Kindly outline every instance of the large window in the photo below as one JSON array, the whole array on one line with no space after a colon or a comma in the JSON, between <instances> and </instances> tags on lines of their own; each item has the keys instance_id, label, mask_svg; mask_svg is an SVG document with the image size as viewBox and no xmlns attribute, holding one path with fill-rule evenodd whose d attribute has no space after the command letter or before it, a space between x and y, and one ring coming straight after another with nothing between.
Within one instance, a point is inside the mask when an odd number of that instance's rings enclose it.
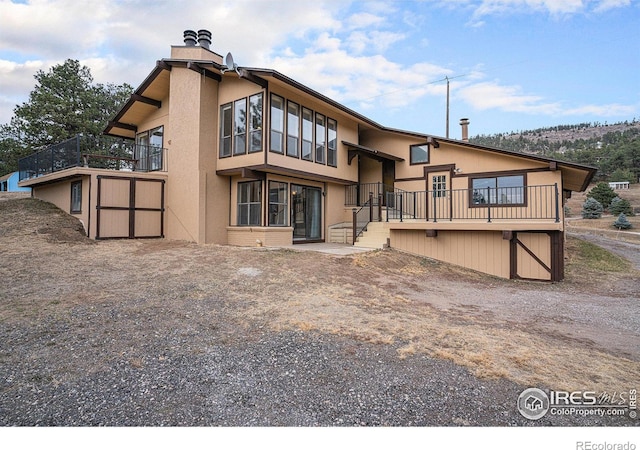
<instances>
[{"instance_id":1,"label":"large window","mask_svg":"<svg viewBox=\"0 0 640 450\"><path fill-rule=\"evenodd\" d=\"M258 152L262 151L262 129L263 125L262 108L263 98L262 93L250 96L249 100L250 130L249 153Z\"/></svg>"},{"instance_id":2,"label":"large window","mask_svg":"<svg viewBox=\"0 0 640 450\"><path fill-rule=\"evenodd\" d=\"M82 212L82 181L76 181L71 183L71 199L70 212L76 214Z\"/></svg>"},{"instance_id":3,"label":"large window","mask_svg":"<svg viewBox=\"0 0 640 450\"><path fill-rule=\"evenodd\" d=\"M272 152L283 153L284 127L284 98L272 94L271 99L271 129L270 148Z\"/></svg>"},{"instance_id":4,"label":"large window","mask_svg":"<svg viewBox=\"0 0 640 450\"><path fill-rule=\"evenodd\" d=\"M226 104L221 106L220 115L220 142L219 155L221 158L249 153L262 151L263 134L263 94L259 93L246 98L238 99L232 103Z\"/></svg>"},{"instance_id":5,"label":"large window","mask_svg":"<svg viewBox=\"0 0 640 450\"><path fill-rule=\"evenodd\" d=\"M471 191L472 189L471 201L472 205L494 204L503 205L511 204L514 205L521 205L525 203L524 194L524 190L525 182L524 175L510 175L508 176L502 176L479 178L475 178L471 180Z\"/></svg>"},{"instance_id":6,"label":"large window","mask_svg":"<svg viewBox=\"0 0 640 450\"><path fill-rule=\"evenodd\" d=\"M274 181L269 181L269 226L287 226L287 183Z\"/></svg>"},{"instance_id":7,"label":"large window","mask_svg":"<svg viewBox=\"0 0 640 450\"><path fill-rule=\"evenodd\" d=\"M303 108L302 121L302 159L312 161L313 159L313 112L307 108Z\"/></svg>"},{"instance_id":8,"label":"large window","mask_svg":"<svg viewBox=\"0 0 640 450\"><path fill-rule=\"evenodd\" d=\"M247 119L247 102L245 98L234 102L234 155L246 154L246 141Z\"/></svg>"},{"instance_id":9,"label":"large window","mask_svg":"<svg viewBox=\"0 0 640 450\"><path fill-rule=\"evenodd\" d=\"M261 214L261 181L254 181L250 182L244 182L238 183L237 223L240 226L260 226L261 222L260 218Z\"/></svg>"},{"instance_id":10,"label":"large window","mask_svg":"<svg viewBox=\"0 0 640 450\"><path fill-rule=\"evenodd\" d=\"M298 158L299 154L300 117L300 108L298 104L292 102L288 102L287 123L287 155Z\"/></svg>"},{"instance_id":11,"label":"large window","mask_svg":"<svg viewBox=\"0 0 640 450\"><path fill-rule=\"evenodd\" d=\"M327 164L336 168L337 164L337 122L332 119L327 119Z\"/></svg>"},{"instance_id":12,"label":"large window","mask_svg":"<svg viewBox=\"0 0 640 450\"><path fill-rule=\"evenodd\" d=\"M283 154L288 156L331 166L337 168L338 160L338 125L337 121L294 102L272 93L271 97L270 151Z\"/></svg>"},{"instance_id":13,"label":"large window","mask_svg":"<svg viewBox=\"0 0 640 450\"><path fill-rule=\"evenodd\" d=\"M424 164L429 163L429 144L424 144L420 145L410 145L410 164Z\"/></svg>"},{"instance_id":14,"label":"large window","mask_svg":"<svg viewBox=\"0 0 640 450\"><path fill-rule=\"evenodd\" d=\"M325 164L326 144L326 133L325 116L316 112L316 118L315 122L316 126L315 131L316 143L315 162Z\"/></svg>"}]
</instances>

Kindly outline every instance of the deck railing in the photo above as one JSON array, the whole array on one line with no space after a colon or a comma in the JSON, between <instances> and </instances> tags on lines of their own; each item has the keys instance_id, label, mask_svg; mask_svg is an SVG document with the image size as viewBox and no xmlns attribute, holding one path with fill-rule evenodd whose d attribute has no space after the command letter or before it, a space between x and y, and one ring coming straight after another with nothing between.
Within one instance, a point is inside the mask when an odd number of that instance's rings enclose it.
<instances>
[{"instance_id":1,"label":"deck railing","mask_svg":"<svg viewBox=\"0 0 640 450\"><path fill-rule=\"evenodd\" d=\"M353 228L352 239L353 237L352 244L355 244L356 240L366 229L369 223L376 221L382 221L382 194L380 194L376 197L373 196L373 193L369 193L369 198L363 205L361 208L352 208L352 224Z\"/></svg>"},{"instance_id":2,"label":"deck railing","mask_svg":"<svg viewBox=\"0 0 640 450\"><path fill-rule=\"evenodd\" d=\"M86 167L116 170L145 172L158 171L166 171L167 160L166 156L167 150L163 148L136 144L132 141L104 136L96 137L78 136L48 147L19 160L19 181L40 176L74 167Z\"/></svg>"},{"instance_id":3,"label":"deck railing","mask_svg":"<svg viewBox=\"0 0 640 450\"><path fill-rule=\"evenodd\" d=\"M408 219L432 221L476 220L490 222L494 220L552 220L556 222L560 222L560 198L558 184L550 185L498 188L468 189L431 191L399 192L387 193L386 206L387 221L395 219L402 221Z\"/></svg>"}]
</instances>

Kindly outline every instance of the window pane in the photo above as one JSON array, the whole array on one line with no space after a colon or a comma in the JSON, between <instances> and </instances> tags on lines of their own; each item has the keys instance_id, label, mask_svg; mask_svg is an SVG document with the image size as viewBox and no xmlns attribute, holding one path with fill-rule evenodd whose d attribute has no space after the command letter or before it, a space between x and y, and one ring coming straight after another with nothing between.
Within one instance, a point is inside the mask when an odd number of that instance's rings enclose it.
<instances>
[{"instance_id":1,"label":"window pane","mask_svg":"<svg viewBox=\"0 0 640 450\"><path fill-rule=\"evenodd\" d=\"M275 95L271 95L271 150L279 153L283 153L284 118L284 99Z\"/></svg>"},{"instance_id":2,"label":"window pane","mask_svg":"<svg viewBox=\"0 0 640 450\"><path fill-rule=\"evenodd\" d=\"M71 213L80 213L82 204L82 182L78 181L71 184Z\"/></svg>"},{"instance_id":3,"label":"window pane","mask_svg":"<svg viewBox=\"0 0 640 450\"><path fill-rule=\"evenodd\" d=\"M287 222L286 220L287 206L287 184L282 182L277 182L271 181L269 185L269 225L274 226L286 226Z\"/></svg>"},{"instance_id":4,"label":"window pane","mask_svg":"<svg viewBox=\"0 0 640 450\"><path fill-rule=\"evenodd\" d=\"M316 146L315 161L319 163L324 163L325 161L325 123L325 117L320 114L316 114L316 127L315 131L316 141Z\"/></svg>"},{"instance_id":5,"label":"window pane","mask_svg":"<svg viewBox=\"0 0 640 450\"><path fill-rule=\"evenodd\" d=\"M160 126L150 131L150 145L152 146L161 148L163 145L163 126Z\"/></svg>"},{"instance_id":6,"label":"window pane","mask_svg":"<svg viewBox=\"0 0 640 450\"><path fill-rule=\"evenodd\" d=\"M262 94L258 94L250 97L249 101L250 111L250 133L249 152L257 152L262 151L262 130L263 126L262 99Z\"/></svg>"},{"instance_id":7,"label":"window pane","mask_svg":"<svg viewBox=\"0 0 640 450\"><path fill-rule=\"evenodd\" d=\"M328 150L327 161L328 165L333 166L337 166L337 122L332 119L328 119L327 123L328 146Z\"/></svg>"},{"instance_id":8,"label":"window pane","mask_svg":"<svg viewBox=\"0 0 640 450\"><path fill-rule=\"evenodd\" d=\"M428 163L429 159L429 146L425 144L426 145L412 145L410 148L410 164L423 163Z\"/></svg>"},{"instance_id":9,"label":"window pane","mask_svg":"<svg viewBox=\"0 0 640 450\"><path fill-rule=\"evenodd\" d=\"M253 182L243 182L238 184L237 225L260 225L261 209L261 181L255 181Z\"/></svg>"},{"instance_id":10,"label":"window pane","mask_svg":"<svg viewBox=\"0 0 640 450\"><path fill-rule=\"evenodd\" d=\"M302 124L302 158L306 160L313 160L312 150L313 144L313 114L311 110L303 108Z\"/></svg>"},{"instance_id":11,"label":"window pane","mask_svg":"<svg viewBox=\"0 0 640 450\"><path fill-rule=\"evenodd\" d=\"M299 153L299 138L300 130L299 105L291 102L288 103L287 126L287 133L288 137L287 142L287 155L291 156L298 157Z\"/></svg>"},{"instance_id":12,"label":"window pane","mask_svg":"<svg viewBox=\"0 0 640 450\"><path fill-rule=\"evenodd\" d=\"M231 156L231 147L232 125L233 121L231 105L225 105L221 107L221 137L220 156L222 157Z\"/></svg>"},{"instance_id":13,"label":"window pane","mask_svg":"<svg viewBox=\"0 0 640 450\"><path fill-rule=\"evenodd\" d=\"M234 154L242 154L246 153L246 129L247 125L246 104L246 99L235 101L234 106Z\"/></svg>"},{"instance_id":14,"label":"window pane","mask_svg":"<svg viewBox=\"0 0 640 450\"><path fill-rule=\"evenodd\" d=\"M524 203L524 177L520 175L513 176L497 177L497 202L500 204L520 204Z\"/></svg>"}]
</instances>

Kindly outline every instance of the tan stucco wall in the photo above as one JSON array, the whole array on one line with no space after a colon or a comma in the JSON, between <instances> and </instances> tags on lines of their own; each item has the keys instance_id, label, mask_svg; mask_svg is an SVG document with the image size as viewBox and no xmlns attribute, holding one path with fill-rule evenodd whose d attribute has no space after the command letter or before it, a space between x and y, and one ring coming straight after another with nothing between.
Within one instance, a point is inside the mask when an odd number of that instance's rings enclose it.
<instances>
[{"instance_id":1,"label":"tan stucco wall","mask_svg":"<svg viewBox=\"0 0 640 450\"><path fill-rule=\"evenodd\" d=\"M270 247L292 245L293 228L289 227L227 227L228 243L230 245L246 247Z\"/></svg>"},{"instance_id":2,"label":"tan stucco wall","mask_svg":"<svg viewBox=\"0 0 640 450\"><path fill-rule=\"evenodd\" d=\"M70 214L71 200L71 184L76 181L82 180L82 202L81 213L71 214L80 220L87 232L90 225L89 215L91 211L89 203L90 187L91 181L89 176L85 175L56 183L39 186L34 186L32 192L33 197L49 202L55 205L63 211Z\"/></svg>"}]
</instances>

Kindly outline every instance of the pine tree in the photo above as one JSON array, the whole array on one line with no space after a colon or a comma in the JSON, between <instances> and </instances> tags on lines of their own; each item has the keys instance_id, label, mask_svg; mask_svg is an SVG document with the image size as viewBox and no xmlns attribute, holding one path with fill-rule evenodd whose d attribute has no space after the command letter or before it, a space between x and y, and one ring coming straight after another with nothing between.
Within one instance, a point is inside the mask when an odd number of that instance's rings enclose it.
<instances>
[{"instance_id":1,"label":"pine tree","mask_svg":"<svg viewBox=\"0 0 640 450\"><path fill-rule=\"evenodd\" d=\"M592 198L596 200L601 204L604 209L608 209L612 201L617 195L614 190L610 188L608 184L604 182L600 182L593 188L591 190L587 195L588 198Z\"/></svg>"},{"instance_id":2,"label":"pine tree","mask_svg":"<svg viewBox=\"0 0 640 450\"><path fill-rule=\"evenodd\" d=\"M624 229L628 229L632 228L632 225L628 220L625 214L623 213L622 212L614 223L613 226L619 229L619 230Z\"/></svg>"},{"instance_id":3,"label":"pine tree","mask_svg":"<svg viewBox=\"0 0 640 450\"><path fill-rule=\"evenodd\" d=\"M629 201L621 198L617 195L611 202L609 209L613 215L617 216L623 213L628 216L633 216L633 210Z\"/></svg>"},{"instance_id":4,"label":"pine tree","mask_svg":"<svg viewBox=\"0 0 640 450\"><path fill-rule=\"evenodd\" d=\"M583 205L582 213L582 217L586 219L597 219L601 217L604 209L601 203L596 200L597 199L591 198L587 198Z\"/></svg>"}]
</instances>

